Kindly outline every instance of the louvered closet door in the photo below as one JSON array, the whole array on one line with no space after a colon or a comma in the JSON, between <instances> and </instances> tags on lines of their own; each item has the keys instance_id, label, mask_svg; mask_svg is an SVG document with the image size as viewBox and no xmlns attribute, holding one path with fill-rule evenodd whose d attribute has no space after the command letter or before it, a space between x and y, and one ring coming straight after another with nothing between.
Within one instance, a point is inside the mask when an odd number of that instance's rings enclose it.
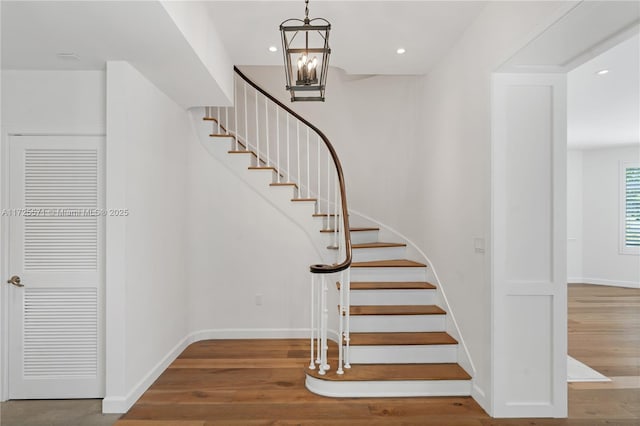
<instances>
[{"instance_id":1,"label":"louvered closet door","mask_svg":"<svg viewBox=\"0 0 640 426\"><path fill-rule=\"evenodd\" d=\"M103 396L103 328L102 319L103 223L103 178L102 155L104 138L83 136L12 136L10 140L10 211L10 228L9 275L19 275L24 288L10 285L10 399L45 398L93 398Z\"/></svg>"}]
</instances>

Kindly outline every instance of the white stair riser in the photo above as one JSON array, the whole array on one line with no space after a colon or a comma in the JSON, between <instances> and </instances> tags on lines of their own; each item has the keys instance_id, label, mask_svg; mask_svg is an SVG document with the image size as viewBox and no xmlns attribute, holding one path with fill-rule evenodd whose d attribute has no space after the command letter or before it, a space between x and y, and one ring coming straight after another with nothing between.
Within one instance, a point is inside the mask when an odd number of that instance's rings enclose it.
<instances>
[{"instance_id":1,"label":"white stair riser","mask_svg":"<svg viewBox=\"0 0 640 426\"><path fill-rule=\"evenodd\" d=\"M351 232L351 238L352 244L359 244L377 242L378 240L378 232L380 232L376 230L374 231L361 231Z\"/></svg>"},{"instance_id":2,"label":"white stair riser","mask_svg":"<svg viewBox=\"0 0 640 426\"><path fill-rule=\"evenodd\" d=\"M311 392L328 397L408 397L431 396L469 396L471 392L471 380L439 380L383 381L332 381L317 379L307 375L305 385ZM347 378L350 371L347 368L344 373Z\"/></svg>"},{"instance_id":3,"label":"white stair riser","mask_svg":"<svg viewBox=\"0 0 640 426\"><path fill-rule=\"evenodd\" d=\"M292 207L292 211L294 211L298 214L300 214L299 218L307 218L312 216L315 212L316 207L314 202L306 202L308 201L300 202L293 202L289 201Z\"/></svg>"},{"instance_id":4,"label":"white stair riser","mask_svg":"<svg viewBox=\"0 0 640 426\"><path fill-rule=\"evenodd\" d=\"M367 248L353 248L353 261L357 262L382 260L397 259L405 259L406 247L400 247Z\"/></svg>"},{"instance_id":5,"label":"white stair riser","mask_svg":"<svg viewBox=\"0 0 640 426\"><path fill-rule=\"evenodd\" d=\"M418 363L452 363L457 362L457 345L396 345L364 346L350 346L350 364L395 364Z\"/></svg>"},{"instance_id":6,"label":"white stair riser","mask_svg":"<svg viewBox=\"0 0 640 426\"><path fill-rule=\"evenodd\" d=\"M273 199L278 205L283 205L292 204L291 199L296 198L296 192L294 187L284 186L270 186L269 189L270 195Z\"/></svg>"},{"instance_id":7,"label":"white stair riser","mask_svg":"<svg viewBox=\"0 0 640 426\"><path fill-rule=\"evenodd\" d=\"M437 298L436 290L351 290L351 305L433 305L438 303Z\"/></svg>"},{"instance_id":8,"label":"white stair riser","mask_svg":"<svg viewBox=\"0 0 640 426\"><path fill-rule=\"evenodd\" d=\"M269 184L273 182L273 173L269 170L247 170L246 180L249 184L254 186L263 191L269 188Z\"/></svg>"},{"instance_id":9,"label":"white stair riser","mask_svg":"<svg viewBox=\"0 0 640 426\"><path fill-rule=\"evenodd\" d=\"M378 237L378 231L360 231L356 232L352 232L351 235L352 244L358 244L376 242ZM335 233L323 233L326 242L326 246L335 245Z\"/></svg>"},{"instance_id":10,"label":"white stair riser","mask_svg":"<svg viewBox=\"0 0 640 426\"><path fill-rule=\"evenodd\" d=\"M445 331L445 315L352 315L350 318L350 328L351 332L416 332Z\"/></svg>"},{"instance_id":11,"label":"white stair riser","mask_svg":"<svg viewBox=\"0 0 640 426\"><path fill-rule=\"evenodd\" d=\"M334 217L314 217L314 222L318 224L317 225L319 229L334 229L336 222L336 218ZM342 220L341 217L337 217L337 223L340 224Z\"/></svg>"},{"instance_id":12,"label":"white stair riser","mask_svg":"<svg viewBox=\"0 0 640 426\"><path fill-rule=\"evenodd\" d=\"M397 267L361 268L351 267L351 281L371 281L375 282L386 281L392 282L413 281L421 282L426 280L426 268L422 267Z\"/></svg>"}]
</instances>

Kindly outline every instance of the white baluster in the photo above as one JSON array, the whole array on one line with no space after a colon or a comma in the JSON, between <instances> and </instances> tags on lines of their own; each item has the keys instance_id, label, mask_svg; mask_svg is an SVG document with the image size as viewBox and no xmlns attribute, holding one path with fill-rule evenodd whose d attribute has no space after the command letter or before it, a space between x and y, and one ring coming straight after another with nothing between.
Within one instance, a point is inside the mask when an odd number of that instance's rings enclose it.
<instances>
[{"instance_id":1,"label":"white baluster","mask_svg":"<svg viewBox=\"0 0 640 426\"><path fill-rule=\"evenodd\" d=\"M287 138L287 182L291 184L291 178L290 173L291 175L290 160L290 118L289 120L290 115L288 112L286 117Z\"/></svg>"},{"instance_id":2,"label":"white baluster","mask_svg":"<svg viewBox=\"0 0 640 426\"><path fill-rule=\"evenodd\" d=\"M234 75L234 120L235 142L235 150L237 151L239 150L238 141L239 137L238 120L238 108L237 85L237 79Z\"/></svg>"},{"instance_id":3,"label":"white baluster","mask_svg":"<svg viewBox=\"0 0 640 426\"><path fill-rule=\"evenodd\" d=\"M310 319L310 328L311 332L310 341L310 363L308 369L315 370L314 355L314 345L315 323L314 319L315 315L315 300L314 294L316 286L316 274L311 274L311 292Z\"/></svg>"},{"instance_id":4,"label":"white baluster","mask_svg":"<svg viewBox=\"0 0 640 426\"><path fill-rule=\"evenodd\" d=\"M220 123L221 119L220 108L218 105L217 110L216 118L217 120L217 134L221 134L221 125Z\"/></svg>"},{"instance_id":5,"label":"white baluster","mask_svg":"<svg viewBox=\"0 0 640 426\"><path fill-rule=\"evenodd\" d=\"M321 192L320 188L321 176L321 172L320 149L320 138L318 134L317 139L317 144L316 142L317 148L317 191L316 195L318 200L317 202L317 206L318 212L321 212L320 206L321 204Z\"/></svg>"},{"instance_id":6,"label":"white baluster","mask_svg":"<svg viewBox=\"0 0 640 426\"><path fill-rule=\"evenodd\" d=\"M228 115L229 107L225 107L225 128L226 128L225 132L228 136L229 134L229 127L230 129Z\"/></svg>"},{"instance_id":7,"label":"white baluster","mask_svg":"<svg viewBox=\"0 0 640 426\"><path fill-rule=\"evenodd\" d=\"M325 317L325 313L326 295L324 291L325 283L325 275L322 273L321 278L320 293L320 328L319 355L318 359L319 363L319 374L324 375L326 371L325 366L326 364L324 347L325 343L325 334L326 326L325 322L327 318Z\"/></svg>"},{"instance_id":8,"label":"white baluster","mask_svg":"<svg viewBox=\"0 0 640 426\"><path fill-rule=\"evenodd\" d=\"M256 148L257 164L255 164L259 167L261 166L260 161L261 156L260 149L259 127L259 120L258 93L256 90L255 95L255 108L256 118L255 116L256 122Z\"/></svg>"},{"instance_id":9,"label":"white baluster","mask_svg":"<svg viewBox=\"0 0 640 426\"><path fill-rule=\"evenodd\" d=\"M333 234L336 247L340 248L340 242L338 233L339 231L339 223L340 225L338 213L339 212L338 207L338 200L339 186L337 172L334 176L334 228L334 232ZM339 250L337 250L338 255L339 257ZM336 261L340 261L337 258Z\"/></svg>"},{"instance_id":10,"label":"white baluster","mask_svg":"<svg viewBox=\"0 0 640 426\"><path fill-rule=\"evenodd\" d=\"M245 139L245 150L249 151L249 146L248 125L248 111L247 90L247 85L248 84L244 83L244 111L245 133L244 135Z\"/></svg>"},{"instance_id":11,"label":"white baluster","mask_svg":"<svg viewBox=\"0 0 640 426\"><path fill-rule=\"evenodd\" d=\"M281 184L280 162L280 136L279 113L279 107L276 106L276 156L277 182Z\"/></svg>"},{"instance_id":12,"label":"white baluster","mask_svg":"<svg viewBox=\"0 0 640 426\"><path fill-rule=\"evenodd\" d=\"M317 327L316 346L316 356L315 363L321 366L322 340L322 334L321 330L322 326L322 288L321 284L317 282L316 288L317 294L316 296L317 300L316 306L314 308L316 311L316 318L318 323Z\"/></svg>"},{"instance_id":13,"label":"white baluster","mask_svg":"<svg viewBox=\"0 0 640 426\"><path fill-rule=\"evenodd\" d=\"M307 127L306 138L306 144L307 170L306 168L307 174L307 198L311 198L310 187L311 189L310 178L310 131L309 127Z\"/></svg>"},{"instance_id":14,"label":"white baluster","mask_svg":"<svg viewBox=\"0 0 640 426\"><path fill-rule=\"evenodd\" d=\"M343 348L344 316L345 312L344 281L344 270L340 274L340 281L339 302L340 306L339 311L339 343L338 341L339 355L338 364L336 373L340 375L344 374L343 367L342 369L344 356L343 353L344 349Z\"/></svg>"},{"instance_id":15,"label":"white baluster","mask_svg":"<svg viewBox=\"0 0 640 426\"><path fill-rule=\"evenodd\" d=\"M268 111L268 99L265 95L265 120L266 126L265 124L266 132L266 139L267 159L266 166L269 167L270 165L270 141Z\"/></svg>"},{"instance_id":16,"label":"white baluster","mask_svg":"<svg viewBox=\"0 0 640 426\"><path fill-rule=\"evenodd\" d=\"M324 229L326 230L330 228L331 218L331 186L330 181L331 177L330 168L330 153L327 148L327 207L326 212L327 216L324 222Z\"/></svg>"},{"instance_id":17,"label":"white baluster","mask_svg":"<svg viewBox=\"0 0 640 426\"><path fill-rule=\"evenodd\" d=\"M328 363L328 341L327 337L328 331L328 309L327 298L328 288L327 283L326 274L322 274L322 310L323 314L322 321L323 326L322 335L322 362L321 366L323 371L327 371L330 369L330 365Z\"/></svg>"},{"instance_id":18,"label":"white baluster","mask_svg":"<svg viewBox=\"0 0 640 426\"><path fill-rule=\"evenodd\" d=\"M300 152L300 141L299 126L300 122L298 119L296 122L296 131L297 153L297 178L299 186L298 191L298 198L302 198L302 183L300 163L301 163Z\"/></svg>"},{"instance_id":19,"label":"white baluster","mask_svg":"<svg viewBox=\"0 0 640 426\"><path fill-rule=\"evenodd\" d=\"M345 304L346 308L345 315L345 328L344 332L345 338L345 361L344 368L351 369L350 360L350 268L346 269L344 274L345 278Z\"/></svg>"}]
</instances>

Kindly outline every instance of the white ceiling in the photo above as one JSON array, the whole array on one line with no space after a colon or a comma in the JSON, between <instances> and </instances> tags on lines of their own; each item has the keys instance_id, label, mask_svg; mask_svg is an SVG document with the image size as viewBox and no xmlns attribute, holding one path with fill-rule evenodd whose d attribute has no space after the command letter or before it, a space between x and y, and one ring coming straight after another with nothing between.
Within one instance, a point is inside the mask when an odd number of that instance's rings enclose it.
<instances>
[{"instance_id":1,"label":"white ceiling","mask_svg":"<svg viewBox=\"0 0 640 426\"><path fill-rule=\"evenodd\" d=\"M568 73L568 143L570 147L581 148L588 148L617 145L640 144L640 36L637 34L587 62ZM600 75L596 72L605 69L609 70L608 74Z\"/></svg>"},{"instance_id":2,"label":"white ceiling","mask_svg":"<svg viewBox=\"0 0 640 426\"><path fill-rule=\"evenodd\" d=\"M160 2L152 1L8 1L2 0L0 4L1 10L1 49L2 69L51 70L104 70L106 61L128 61L169 96L185 107L209 104L212 99L227 99L220 87ZM74 53L78 59L60 59L58 53Z\"/></svg>"},{"instance_id":3,"label":"white ceiling","mask_svg":"<svg viewBox=\"0 0 640 426\"><path fill-rule=\"evenodd\" d=\"M2 0L2 69L103 69L107 60L128 60L157 85L185 105L195 105L197 94L218 89L214 87L204 90L211 77L159 3L155 1L133 1L14 2ZM569 72L568 127L570 147L587 147L640 142L639 107L640 85L638 25L640 14L640 2L583 2L505 63L501 70L511 72ZM331 43L333 50L331 63L351 74L425 74L443 57L485 6L486 2L438 1L353 1L311 0L310 17L326 17L332 24ZM267 1L206 1L205 7L234 63L238 65L282 65L282 52L269 53L268 46L280 46L278 26L284 19L304 16L303 0ZM60 52L76 53L80 60L62 60L55 56ZM595 71L604 68L611 70L606 76L596 76ZM398 47L406 48L404 56L395 54ZM175 77L185 75L195 76L188 79Z\"/></svg>"},{"instance_id":4,"label":"white ceiling","mask_svg":"<svg viewBox=\"0 0 640 426\"><path fill-rule=\"evenodd\" d=\"M443 57L482 10L487 2L478 1L351 1L311 0L309 18L323 17L331 23L330 44L332 48L331 65L343 69L350 74L424 74ZM304 4L303 0L287 1L236 1L209 1L208 6L211 17L235 64L242 65L282 65L282 58L279 24L287 18L304 18ZM406 49L405 55L397 55L396 50L401 47ZM278 52L273 53L268 51L269 46L278 46Z\"/></svg>"},{"instance_id":5,"label":"white ceiling","mask_svg":"<svg viewBox=\"0 0 640 426\"><path fill-rule=\"evenodd\" d=\"M581 149L633 144L640 144L640 43L638 34L640 22L640 1L585 1L580 3L507 61L499 70L505 72L534 72L567 73L568 95L567 99L568 133L568 144L570 148ZM608 74L600 76L595 73L603 69L610 69Z\"/></svg>"}]
</instances>

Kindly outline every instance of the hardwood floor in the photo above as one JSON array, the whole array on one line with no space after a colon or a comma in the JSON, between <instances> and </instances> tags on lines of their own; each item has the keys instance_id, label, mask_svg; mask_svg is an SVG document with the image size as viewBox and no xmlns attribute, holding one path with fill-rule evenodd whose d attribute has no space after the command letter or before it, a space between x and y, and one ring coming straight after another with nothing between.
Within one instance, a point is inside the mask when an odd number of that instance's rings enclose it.
<instances>
[{"instance_id":1,"label":"hardwood floor","mask_svg":"<svg viewBox=\"0 0 640 426\"><path fill-rule=\"evenodd\" d=\"M605 425L640 426L640 290L578 285L569 286L569 351L571 355L614 379L610 384L570 384L569 389L569 419L491 419L471 397L407 398L355 398L335 399L318 396L307 391L304 386L304 368L308 362L308 342L304 340L225 340L200 342L191 346L173 363L120 421L116 426L194 426L239 425L435 425L443 426L546 425L594 426Z\"/></svg>"},{"instance_id":2,"label":"hardwood floor","mask_svg":"<svg viewBox=\"0 0 640 426\"><path fill-rule=\"evenodd\" d=\"M568 352L572 356L612 379L610 383L570 383L569 388L569 417L618 418L636 418L636 425L640 425L640 365L640 290L632 289L580 284L569 286L568 320Z\"/></svg>"}]
</instances>

